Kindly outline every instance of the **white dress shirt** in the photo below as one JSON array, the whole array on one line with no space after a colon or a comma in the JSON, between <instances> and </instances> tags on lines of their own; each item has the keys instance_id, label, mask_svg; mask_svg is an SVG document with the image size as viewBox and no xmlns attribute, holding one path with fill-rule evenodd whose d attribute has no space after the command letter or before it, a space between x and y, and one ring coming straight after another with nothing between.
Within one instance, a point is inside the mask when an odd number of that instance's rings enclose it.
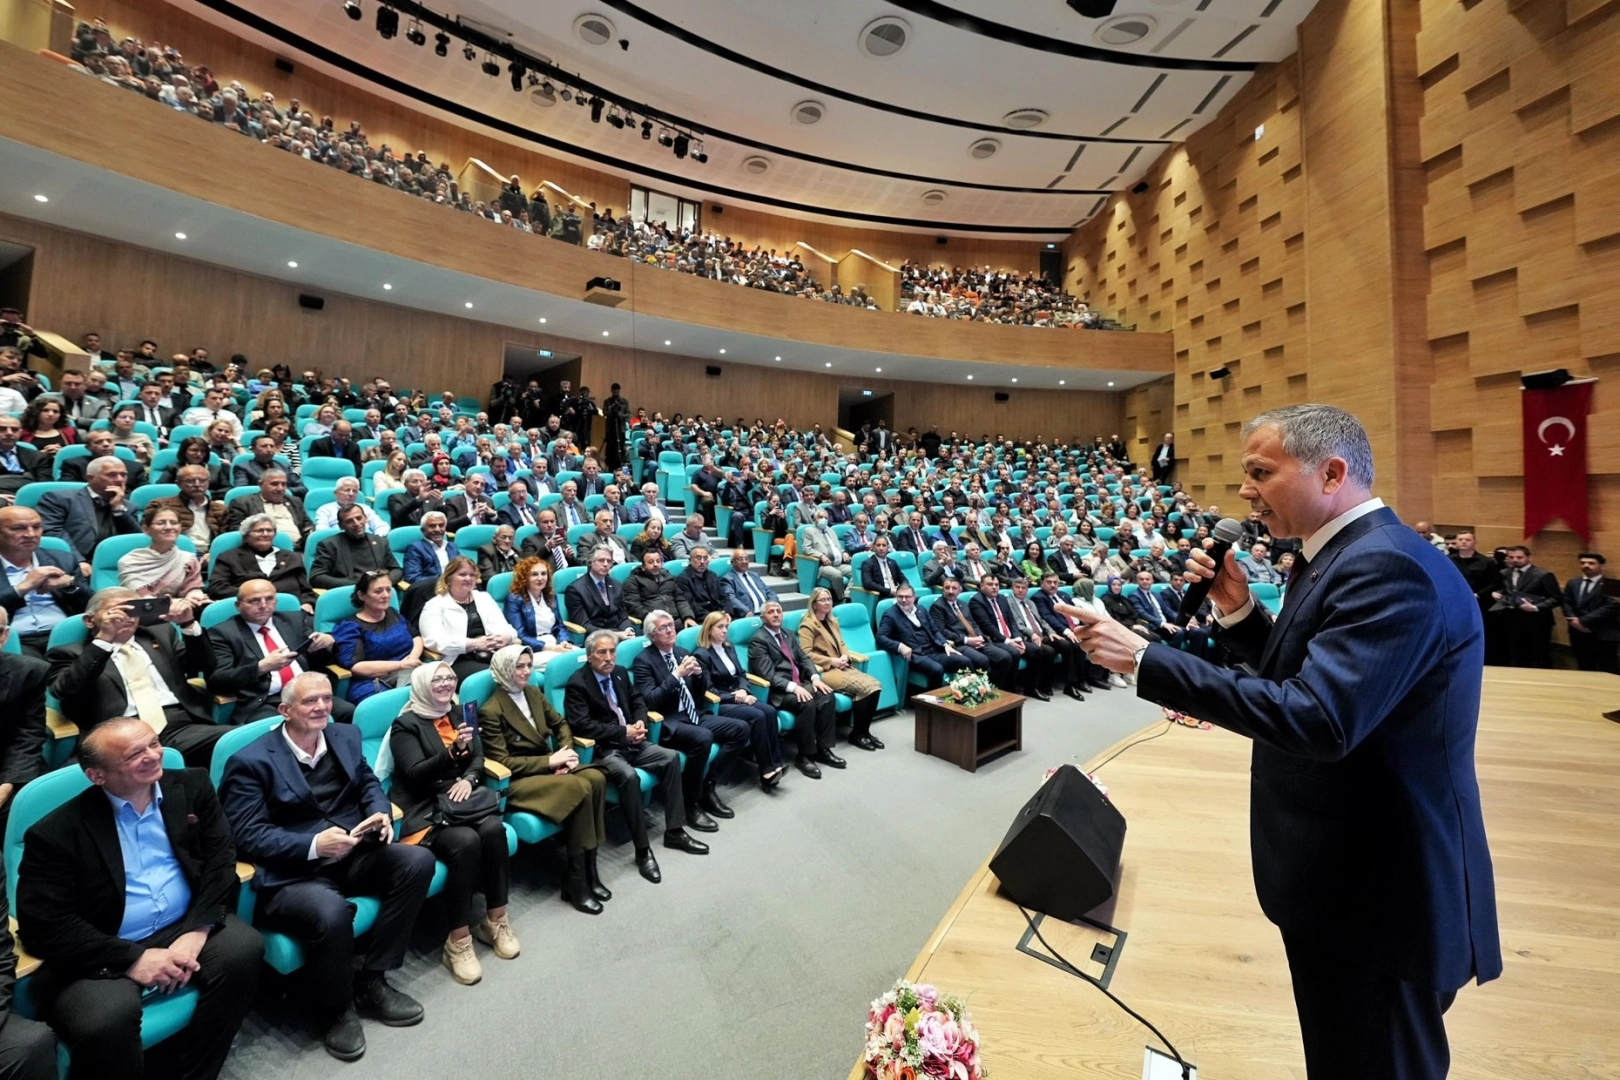
<instances>
[{"instance_id":1,"label":"white dress shirt","mask_svg":"<svg viewBox=\"0 0 1620 1080\"><path fill-rule=\"evenodd\" d=\"M1351 508L1328 522L1302 542L1302 556L1306 563L1313 561L1327 543L1350 523L1384 506L1382 498L1374 497ZM1252 595L1240 608L1230 614L1221 614L1217 608L1217 621L1221 627L1230 627L1243 621L1253 609L1255 602Z\"/></svg>"}]
</instances>

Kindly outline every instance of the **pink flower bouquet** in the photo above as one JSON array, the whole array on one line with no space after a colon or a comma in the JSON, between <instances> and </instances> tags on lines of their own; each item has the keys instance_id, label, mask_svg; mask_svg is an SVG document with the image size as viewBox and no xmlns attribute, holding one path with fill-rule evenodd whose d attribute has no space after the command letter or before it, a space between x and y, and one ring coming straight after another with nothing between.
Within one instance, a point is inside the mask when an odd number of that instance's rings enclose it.
<instances>
[{"instance_id":1,"label":"pink flower bouquet","mask_svg":"<svg viewBox=\"0 0 1620 1080\"><path fill-rule=\"evenodd\" d=\"M941 1080L978 1080L986 1075L980 1060L978 1035L967 1015L964 1003L954 996L941 994L934 986L900 980L894 988L872 1003L867 1019L864 1061L867 1076L876 1080L921 1080L926 1077Z\"/></svg>"}]
</instances>

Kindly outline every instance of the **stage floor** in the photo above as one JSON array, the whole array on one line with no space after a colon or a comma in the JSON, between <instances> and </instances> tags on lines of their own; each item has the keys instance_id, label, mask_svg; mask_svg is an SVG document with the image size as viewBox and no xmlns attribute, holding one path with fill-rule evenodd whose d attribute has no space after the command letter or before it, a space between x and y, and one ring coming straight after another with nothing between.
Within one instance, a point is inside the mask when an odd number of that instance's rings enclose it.
<instances>
[{"instance_id":1,"label":"stage floor","mask_svg":"<svg viewBox=\"0 0 1620 1080\"><path fill-rule=\"evenodd\" d=\"M1598 674L1491 668L1486 671L1477 754L1486 825L1494 862L1505 974L1498 981L1462 989L1447 1018L1455 1079L1526 1080L1545 1077L1620 1078L1620 726L1599 715L1620 706L1620 677ZM1305 1075L1283 949L1254 897L1247 840L1249 743L1220 729L1208 732L1156 724L1095 758L1096 763L1140 739L1096 773L1129 822L1117 906L1108 922L1128 934L1109 988L1168 1035L1205 1080L1301 1080ZM983 1059L995 1080L1140 1077L1144 1045L1157 1041L1094 987L1017 949L1028 928L1017 908L1000 897L986 865L964 888L906 975L964 996L983 1040ZM1090 974L1101 975L1091 949L1108 935L1048 921L1041 928L1051 945Z\"/></svg>"}]
</instances>

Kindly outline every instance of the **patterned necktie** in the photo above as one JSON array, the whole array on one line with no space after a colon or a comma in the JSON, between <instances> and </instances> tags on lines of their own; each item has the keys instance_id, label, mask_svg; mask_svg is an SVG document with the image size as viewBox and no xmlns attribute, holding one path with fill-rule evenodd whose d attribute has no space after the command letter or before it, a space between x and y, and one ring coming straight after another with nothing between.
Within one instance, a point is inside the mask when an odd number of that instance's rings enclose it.
<instances>
[{"instance_id":1,"label":"patterned necktie","mask_svg":"<svg viewBox=\"0 0 1620 1080\"><path fill-rule=\"evenodd\" d=\"M605 697L612 711L623 727L628 725L626 719L618 703L616 694L611 677L605 677L599 676L599 683L602 688Z\"/></svg>"},{"instance_id":2,"label":"patterned necktie","mask_svg":"<svg viewBox=\"0 0 1620 1080\"><path fill-rule=\"evenodd\" d=\"M691 723L697 724L699 721L694 701L690 693L686 680L676 674L676 663L673 651L663 655L666 665L677 685L682 712Z\"/></svg>"},{"instance_id":3,"label":"patterned necktie","mask_svg":"<svg viewBox=\"0 0 1620 1080\"><path fill-rule=\"evenodd\" d=\"M780 650L789 663L792 680L796 684L800 682L800 672L788 643L780 631L775 631L774 636Z\"/></svg>"},{"instance_id":4,"label":"patterned necktie","mask_svg":"<svg viewBox=\"0 0 1620 1080\"><path fill-rule=\"evenodd\" d=\"M138 717L149 725L155 733L161 733L166 726L167 719L155 686L149 674L149 662L143 651L131 640L118 648L123 660L123 669L126 692L131 703L135 706Z\"/></svg>"}]
</instances>

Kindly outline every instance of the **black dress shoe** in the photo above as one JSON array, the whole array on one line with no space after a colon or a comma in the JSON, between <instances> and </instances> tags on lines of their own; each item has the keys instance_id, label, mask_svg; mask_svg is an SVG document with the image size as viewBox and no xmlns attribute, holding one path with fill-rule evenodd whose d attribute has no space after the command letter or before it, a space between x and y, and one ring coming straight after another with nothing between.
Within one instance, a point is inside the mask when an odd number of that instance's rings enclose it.
<instances>
[{"instance_id":1,"label":"black dress shoe","mask_svg":"<svg viewBox=\"0 0 1620 1080\"><path fill-rule=\"evenodd\" d=\"M665 831L663 840L664 846L696 855L704 855L710 853L707 845L691 837L682 829Z\"/></svg>"},{"instance_id":2,"label":"black dress shoe","mask_svg":"<svg viewBox=\"0 0 1620 1080\"><path fill-rule=\"evenodd\" d=\"M604 903L612 899L612 893L600 882L597 861L597 850L593 849L584 853L587 885L592 896L597 900Z\"/></svg>"},{"instance_id":3,"label":"black dress shoe","mask_svg":"<svg viewBox=\"0 0 1620 1080\"><path fill-rule=\"evenodd\" d=\"M822 776L821 770L814 760L801 755L795 761L796 766L802 774L811 779L819 780Z\"/></svg>"},{"instance_id":4,"label":"black dress shoe","mask_svg":"<svg viewBox=\"0 0 1620 1080\"><path fill-rule=\"evenodd\" d=\"M875 745L876 749L881 750L886 748L885 743L874 734L868 731L867 735L868 739Z\"/></svg>"},{"instance_id":5,"label":"black dress shoe","mask_svg":"<svg viewBox=\"0 0 1620 1080\"><path fill-rule=\"evenodd\" d=\"M760 780L762 790L769 792L777 788L781 782L786 769L778 768L773 774L762 776Z\"/></svg>"},{"instance_id":6,"label":"black dress shoe","mask_svg":"<svg viewBox=\"0 0 1620 1080\"><path fill-rule=\"evenodd\" d=\"M700 806L693 804L686 807L686 826L700 832L713 833L718 831L718 825Z\"/></svg>"},{"instance_id":7,"label":"black dress shoe","mask_svg":"<svg viewBox=\"0 0 1620 1080\"><path fill-rule=\"evenodd\" d=\"M366 1042L362 1025L354 1007L349 1007L323 1035L323 1043L328 1054L341 1061L352 1062L362 1057L366 1049Z\"/></svg>"},{"instance_id":8,"label":"black dress shoe","mask_svg":"<svg viewBox=\"0 0 1620 1080\"><path fill-rule=\"evenodd\" d=\"M848 740L849 744L857 748L868 751L877 751L879 747L869 734L852 734Z\"/></svg>"},{"instance_id":9,"label":"black dress shoe","mask_svg":"<svg viewBox=\"0 0 1620 1080\"><path fill-rule=\"evenodd\" d=\"M837 769L842 769L846 767L846 763L844 759L835 754L831 749L826 749L821 751L815 755L815 761L821 764Z\"/></svg>"},{"instance_id":10,"label":"black dress shoe","mask_svg":"<svg viewBox=\"0 0 1620 1080\"><path fill-rule=\"evenodd\" d=\"M424 1013L422 1005L408 995L392 987L383 975L378 974L364 982L357 981L354 990L354 1009L361 1016L379 1021L388 1026L397 1027L414 1026L422 1021Z\"/></svg>"},{"instance_id":11,"label":"black dress shoe","mask_svg":"<svg viewBox=\"0 0 1620 1080\"><path fill-rule=\"evenodd\" d=\"M562 899L570 903L578 911L591 915L601 914L604 910L601 902L588 890L575 892L571 887L564 887L561 891Z\"/></svg>"},{"instance_id":12,"label":"black dress shoe","mask_svg":"<svg viewBox=\"0 0 1620 1080\"><path fill-rule=\"evenodd\" d=\"M1112 684L1107 680L1106 676L1099 680L1094 678L1089 683L1090 688L1097 690L1112 690Z\"/></svg>"},{"instance_id":13,"label":"black dress shoe","mask_svg":"<svg viewBox=\"0 0 1620 1080\"><path fill-rule=\"evenodd\" d=\"M701 803L703 809L713 816L722 819L731 819L735 817L735 813L720 797L715 787L711 785L704 791Z\"/></svg>"},{"instance_id":14,"label":"black dress shoe","mask_svg":"<svg viewBox=\"0 0 1620 1080\"><path fill-rule=\"evenodd\" d=\"M1048 702L1052 700L1052 695L1048 692L1036 689L1025 695L1039 701Z\"/></svg>"},{"instance_id":15,"label":"black dress shoe","mask_svg":"<svg viewBox=\"0 0 1620 1080\"><path fill-rule=\"evenodd\" d=\"M1085 694L1079 687L1070 685L1065 688L1064 693L1068 696L1078 701L1085 701Z\"/></svg>"},{"instance_id":16,"label":"black dress shoe","mask_svg":"<svg viewBox=\"0 0 1620 1080\"><path fill-rule=\"evenodd\" d=\"M650 848L636 853L636 861L639 873L650 882L656 884L661 882L661 871Z\"/></svg>"}]
</instances>

